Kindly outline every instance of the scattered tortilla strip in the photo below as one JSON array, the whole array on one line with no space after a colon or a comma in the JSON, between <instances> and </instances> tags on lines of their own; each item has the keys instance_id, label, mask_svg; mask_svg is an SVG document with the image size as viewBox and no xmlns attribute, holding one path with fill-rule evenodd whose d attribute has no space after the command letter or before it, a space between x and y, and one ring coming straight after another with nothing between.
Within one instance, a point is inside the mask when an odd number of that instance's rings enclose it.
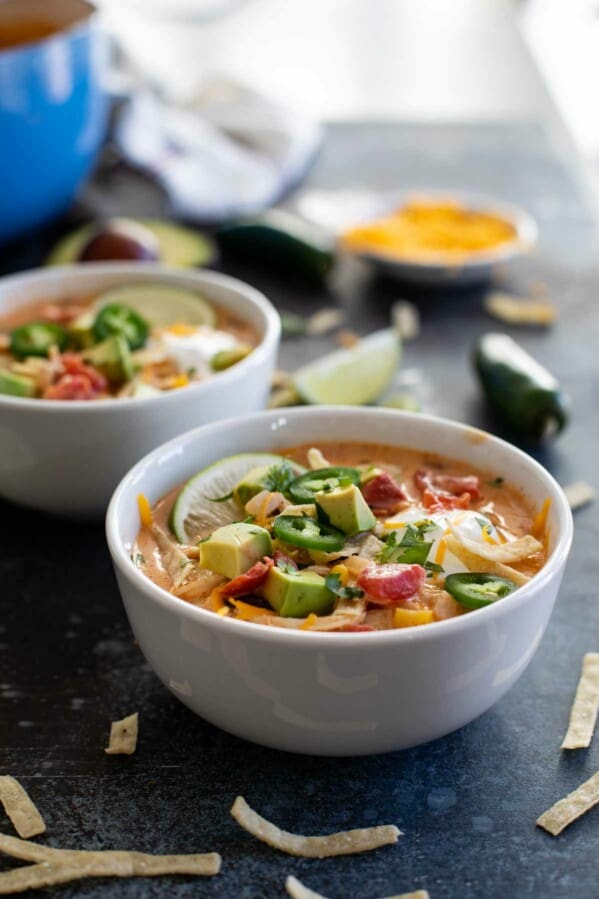
<instances>
[{"instance_id":1,"label":"scattered tortilla strip","mask_svg":"<svg viewBox=\"0 0 599 899\"><path fill-rule=\"evenodd\" d=\"M308 317L306 324L306 334L309 336L324 336L340 327L345 318L345 314L342 310L335 307L324 307Z\"/></svg>"},{"instance_id":2,"label":"scattered tortilla strip","mask_svg":"<svg viewBox=\"0 0 599 899\"><path fill-rule=\"evenodd\" d=\"M212 876L220 872L221 857L216 853L156 856L133 851L109 850L103 851L66 850L43 846L0 833L0 851L20 860L34 862L28 866L0 873L0 896L32 889L37 889L88 877L117 877L156 876L174 874L183 874L195 876Z\"/></svg>"},{"instance_id":3,"label":"scattered tortilla strip","mask_svg":"<svg viewBox=\"0 0 599 899\"><path fill-rule=\"evenodd\" d=\"M134 753L137 745L139 716L137 712L125 718L111 723L111 727L109 745L105 750L106 754L125 754L130 755Z\"/></svg>"},{"instance_id":4,"label":"scattered tortilla strip","mask_svg":"<svg viewBox=\"0 0 599 899\"><path fill-rule=\"evenodd\" d=\"M324 836L305 836L284 831L262 817L250 808L243 797L238 795L231 810L232 817L246 830L258 839L277 849L288 854L301 857L321 858L365 852L396 842L401 833L395 825L388 825L347 831Z\"/></svg>"},{"instance_id":5,"label":"scattered tortilla strip","mask_svg":"<svg viewBox=\"0 0 599 899\"><path fill-rule=\"evenodd\" d=\"M582 671L571 712L568 730L561 745L561 749L572 749L585 748L590 745L593 735L599 710L599 653L586 653L583 659Z\"/></svg>"},{"instance_id":6,"label":"scattered tortilla strip","mask_svg":"<svg viewBox=\"0 0 599 899\"><path fill-rule=\"evenodd\" d=\"M538 300L515 296L499 291L494 291L488 295L485 301L485 309L493 317L503 322L516 325L525 325L550 326L556 321L557 315L556 307L550 302L546 300Z\"/></svg>"},{"instance_id":7,"label":"scattered tortilla strip","mask_svg":"<svg viewBox=\"0 0 599 899\"><path fill-rule=\"evenodd\" d=\"M294 899L325 899L327 898L313 891L306 887L298 880L294 876L289 876L286 880L286 889L288 894ZM429 893L425 890L417 890L417 891L390 897L386 897L386 899L429 899Z\"/></svg>"},{"instance_id":8,"label":"scattered tortilla strip","mask_svg":"<svg viewBox=\"0 0 599 899\"><path fill-rule=\"evenodd\" d=\"M316 470L330 467L330 463L318 448L312 447L307 451L307 458L310 469Z\"/></svg>"},{"instance_id":9,"label":"scattered tortilla strip","mask_svg":"<svg viewBox=\"0 0 599 899\"><path fill-rule=\"evenodd\" d=\"M0 776L0 801L7 815L20 837L27 839L45 832L46 826L41 815L22 785L12 776Z\"/></svg>"},{"instance_id":10,"label":"scattered tortilla strip","mask_svg":"<svg viewBox=\"0 0 599 899\"><path fill-rule=\"evenodd\" d=\"M574 791L559 801L537 819L536 824L554 836L558 836L562 831L577 819L599 803L599 771L594 776L582 784Z\"/></svg>"},{"instance_id":11,"label":"scattered tortilla strip","mask_svg":"<svg viewBox=\"0 0 599 899\"><path fill-rule=\"evenodd\" d=\"M391 308L391 321L393 327L404 341L414 340L420 334L420 314L418 309L413 303L406 301L396 301Z\"/></svg>"},{"instance_id":12,"label":"scattered tortilla strip","mask_svg":"<svg viewBox=\"0 0 599 899\"><path fill-rule=\"evenodd\" d=\"M458 533L452 528L452 533L456 540L468 550L481 558L505 564L512 564L522 561L543 550L542 544L531 535L527 535L510 542L501 544L486 543L482 544Z\"/></svg>"},{"instance_id":13,"label":"scattered tortilla strip","mask_svg":"<svg viewBox=\"0 0 599 899\"><path fill-rule=\"evenodd\" d=\"M583 481L577 481L563 488L568 502L572 511L574 511L587 505L594 501L596 497L596 491L591 485Z\"/></svg>"},{"instance_id":14,"label":"scattered tortilla strip","mask_svg":"<svg viewBox=\"0 0 599 899\"><path fill-rule=\"evenodd\" d=\"M496 561L483 558L478 554L470 551L452 535L446 535L444 539L447 547L453 554L462 561L469 571L495 574L510 579L519 586L526 584L531 578L511 567ZM475 545L479 548L479 544Z\"/></svg>"}]
</instances>

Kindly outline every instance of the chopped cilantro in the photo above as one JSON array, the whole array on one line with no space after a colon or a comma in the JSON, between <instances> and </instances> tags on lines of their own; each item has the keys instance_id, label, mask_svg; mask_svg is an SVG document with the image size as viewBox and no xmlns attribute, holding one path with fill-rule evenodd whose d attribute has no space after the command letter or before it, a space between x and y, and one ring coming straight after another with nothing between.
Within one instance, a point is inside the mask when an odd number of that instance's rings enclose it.
<instances>
[{"instance_id":1,"label":"chopped cilantro","mask_svg":"<svg viewBox=\"0 0 599 899\"><path fill-rule=\"evenodd\" d=\"M393 530L386 541L386 545L377 556L377 562L382 563L425 564L433 542L424 541L424 533L435 525L428 520L412 525L408 525L400 543L397 542L397 533Z\"/></svg>"},{"instance_id":2,"label":"chopped cilantro","mask_svg":"<svg viewBox=\"0 0 599 899\"><path fill-rule=\"evenodd\" d=\"M273 492L286 493L290 484L297 476L290 462L286 460L280 464L271 466L268 471L262 482L264 489Z\"/></svg>"},{"instance_id":3,"label":"chopped cilantro","mask_svg":"<svg viewBox=\"0 0 599 899\"><path fill-rule=\"evenodd\" d=\"M250 524L254 522L256 517L255 515L251 514L250 513L243 521L243 523Z\"/></svg>"},{"instance_id":4,"label":"chopped cilantro","mask_svg":"<svg viewBox=\"0 0 599 899\"><path fill-rule=\"evenodd\" d=\"M436 563L432 562L426 561L423 566L428 573L429 578L434 574L440 573L441 574L445 572L445 569L440 565Z\"/></svg>"},{"instance_id":5,"label":"chopped cilantro","mask_svg":"<svg viewBox=\"0 0 599 899\"><path fill-rule=\"evenodd\" d=\"M334 572L325 577L325 583L330 592L342 599L356 599L364 596L364 592L361 588L350 586L342 586L340 576Z\"/></svg>"},{"instance_id":6,"label":"chopped cilantro","mask_svg":"<svg viewBox=\"0 0 599 899\"><path fill-rule=\"evenodd\" d=\"M181 560L179 564L182 569L186 567L193 562L190 558L185 560Z\"/></svg>"},{"instance_id":7,"label":"chopped cilantro","mask_svg":"<svg viewBox=\"0 0 599 899\"><path fill-rule=\"evenodd\" d=\"M503 486L504 482L504 478L499 476L487 482L488 486L499 488Z\"/></svg>"},{"instance_id":8,"label":"chopped cilantro","mask_svg":"<svg viewBox=\"0 0 599 899\"><path fill-rule=\"evenodd\" d=\"M141 553L137 552L138 553L131 553L131 560L137 567L141 567L146 561L145 557Z\"/></svg>"}]
</instances>

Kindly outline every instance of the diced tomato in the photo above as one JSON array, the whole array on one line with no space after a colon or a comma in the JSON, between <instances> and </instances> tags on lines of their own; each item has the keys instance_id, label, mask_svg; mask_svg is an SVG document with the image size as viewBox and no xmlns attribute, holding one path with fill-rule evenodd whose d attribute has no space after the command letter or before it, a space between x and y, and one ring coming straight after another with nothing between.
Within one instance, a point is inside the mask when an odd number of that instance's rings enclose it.
<instances>
[{"instance_id":1,"label":"diced tomato","mask_svg":"<svg viewBox=\"0 0 599 899\"><path fill-rule=\"evenodd\" d=\"M43 395L44 399L67 400L90 400L94 399L98 396L98 392L92 383L89 377L83 374L64 374L59 378L57 382L49 386L45 391Z\"/></svg>"},{"instance_id":2,"label":"diced tomato","mask_svg":"<svg viewBox=\"0 0 599 899\"><path fill-rule=\"evenodd\" d=\"M275 550L273 554L273 559L275 564L280 564L290 566L295 569L299 568L298 567L297 563L289 556L278 550Z\"/></svg>"},{"instance_id":3,"label":"diced tomato","mask_svg":"<svg viewBox=\"0 0 599 899\"><path fill-rule=\"evenodd\" d=\"M371 632L375 630L375 628L369 625L363 624L357 624L355 625L349 625L341 630L348 632Z\"/></svg>"},{"instance_id":4,"label":"diced tomato","mask_svg":"<svg viewBox=\"0 0 599 899\"><path fill-rule=\"evenodd\" d=\"M406 501L407 497L403 489L388 472L383 472L367 481L361 488L363 496L375 515L392 515L402 503Z\"/></svg>"},{"instance_id":5,"label":"diced tomato","mask_svg":"<svg viewBox=\"0 0 599 899\"><path fill-rule=\"evenodd\" d=\"M272 558L266 556L244 573L232 579L230 582L220 589L221 594L225 597L235 597L249 594L255 591L258 587L262 585L275 562Z\"/></svg>"},{"instance_id":6,"label":"diced tomato","mask_svg":"<svg viewBox=\"0 0 599 899\"><path fill-rule=\"evenodd\" d=\"M107 389L107 381L103 374L93 367L85 363L80 356L75 353L67 353L61 355L61 360L65 373L71 375L84 375L89 379L95 391L99 393L104 393Z\"/></svg>"},{"instance_id":7,"label":"diced tomato","mask_svg":"<svg viewBox=\"0 0 599 899\"><path fill-rule=\"evenodd\" d=\"M417 487L423 492L427 490L434 494L462 495L467 492L474 499L481 499L480 481L477 475L459 476L421 469L415 473L414 480Z\"/></svg>"},{"instance_id":8,"label":"diced tomato","mask_svg":"<svg viewBox=\"0 0 599 899\"><path fill-rule=\"evenodd\" d=\"M472 498L470 493L464 493L458 496L442 493L438 494L426 489L423 494L422 501L425 508L432 513L457 509L468 509Z\"/></svg>"},{"instance_id":9,"label":"diced tomato","mask_svg":"<svg viewBox=\"0 0 599 899\"><path fill-rule=\"evenodd\" d=\"M388 563L379 565L373 563L361 573L358 579L358 585L368 594L367 599L377 605L391 605L414 595L426 580L426 572L424 568L417 564Z\"/></svg>"}]
</instances>

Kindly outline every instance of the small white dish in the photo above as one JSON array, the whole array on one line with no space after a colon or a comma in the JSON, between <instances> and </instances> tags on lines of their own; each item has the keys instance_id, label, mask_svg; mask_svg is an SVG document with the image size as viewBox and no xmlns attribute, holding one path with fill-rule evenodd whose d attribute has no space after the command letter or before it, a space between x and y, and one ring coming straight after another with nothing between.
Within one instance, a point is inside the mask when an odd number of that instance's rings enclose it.
<instances>
[{"instance_id":1,"label":"small white dish","mask_svg":"<svg viewBox=\"0 0 599 899\"><path fill-rule=\"evenodd\" d=\"M336 236L341 253L361 259L377 270L397 280L436 287L460 287L489 280L496 269L530 251L538 240L538 230L535 220L523 209L512 204L474 193L458 191L423 190L397 191L340 190L336 191L310 190L301 194L296 205L298 213L313 224ZM512 224L516 232L515 239L494 249L471 255L467 260L461 259L453 261L441 253L437 259L420 260L404 258L381 252L363 252L351 251L340 242L341 235L350 228L389 214L412 200L423 198L438 201L453 200L470 209L496 213Z\"/></svg>"},{"instance_id":2,"label":"small white dish","mask_svg":"<svg viewBox=\"0 0 599 899\"><path fill-rule=\"evenodd\" d=\"M8 314L31 302L46 300L58 303L66 299L92 295L121 284L162 281L199 292L209 300L237 314L255 328L261 341L248 358L207 380L157 397L78 401L65 401L16 398L0 394L0 496L38 510L79 518L101 518L117 482L137 460L158 445L189 428L215 420L259 410L266 405L280 337L280 318L263 294L241 281L214 272L173 269L153 264L109 263L85 264L43 269L0 279L0 315Z\"/></svg>"},{"instance_id":3,"label":"small white dish","mask_svg":"<svg viewBox=\"0 0 599 899\"><path fill-rule=\"evenodd\" d=\"M556 599L572 539L572 516L561 488L539 463L504 441L464 425L422 415L371 408L323 407L272 411L196 429L155 450L133 468L117 488L107 512L107 538L120 590L135 637L151 666L168 689L193 711L230 733L267 746L294 752L327 755L358 755L385 752L424 743L460 728L490 708L521 676L537 650ZM530 582L494 605L453 619L417 627L368 633L321 633L280 629L228 619L179 600L150 581L131 561L130 552L140 525L136 497L142 491L153 504L169 490L219 458L242 451L275 450L306 442L316 445L329 440L377 442L441 453L504 477L538 507L549 496L550 555L544 567Z\"/></svg>"}]
</instances>

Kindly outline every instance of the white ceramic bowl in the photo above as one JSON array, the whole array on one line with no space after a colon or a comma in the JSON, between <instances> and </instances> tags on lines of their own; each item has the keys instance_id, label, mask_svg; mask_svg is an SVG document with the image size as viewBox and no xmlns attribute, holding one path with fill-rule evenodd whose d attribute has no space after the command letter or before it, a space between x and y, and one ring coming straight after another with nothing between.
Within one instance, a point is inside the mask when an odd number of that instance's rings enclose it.
<instances>
[{"instance_id":1,"label":"white ceramic bowl","mask_svg":"<svg viewBox=\"0 0 599 899\"><path fill-rule=\"evenodd\" d=\"M538 229L535 221L522 207L472 192L423 189L406 191L384 191L378 192L365 190L305 191L297 201L298 211L307 219L339 238L344 231L359 224L387 215L409 202L420 198L457 201L466 208L496 213L511 223L516 231L515 239L494 249L479 252L466 259L453 261L442 255L427 260L403 258L384 252L350 251L339 242L341 253L358 257L388 276L400 281L414 283L432 287L460 287L483 282L491 278L495 270L532 249L538 240Z\"/></svg>"},{"instance_id":2,"label":"white ceramic bowl","mask_svg":"<svg viewBox=\"0 0 599 899\"><path fill-rule=\"evenodd\" d=\"M389 410L323 407L273 411L197 429L166 444L138 463L116 489L107 514L107 538L121 592L133 631L145 656L164 684L193 711L229 732L261 744L295 752L330 755L349 755L385 752L426 742L463 726L493 705L522 674L538 648L557 595L572 538L572 516L560 487L538 463L511 445L472 428L440 419ZM489 470L523 490L537 507L550 496L550 556L544 568L525 586L493 606L450 620L408 629L356 634L333 634L290 631L230 620L180 601L149 581L130 561L130 549L139 527L136 495L143 491L152 502L205 466L235 452L282 448L309 441L316 445L330 439L377 442L437 452Z\"/></svg>"},{"instance_id":3,"label":"white ceramic bowl","mask_svg":"<svg viewBox=\"0 0 599 899\"><path fill-rule=\"evenodd\" d=\"M158 397L121 400L86 401L60 401L16 398L0 395L0 496L48 512L77 517L101 517L119 480L139 458L165 441L193 427L230 416L258 411L266 404L280 336L280 316L261 293L241 281L212 272L175 269L147 264L112 263L86 264L38 270L0 279L0 316L42 298L53 302L97 293L118 284L163 281L198 291L216 304L230 310L255 327L260 337L260 344L246 359L208 380Z\"/></svg>"}]
</instances>

